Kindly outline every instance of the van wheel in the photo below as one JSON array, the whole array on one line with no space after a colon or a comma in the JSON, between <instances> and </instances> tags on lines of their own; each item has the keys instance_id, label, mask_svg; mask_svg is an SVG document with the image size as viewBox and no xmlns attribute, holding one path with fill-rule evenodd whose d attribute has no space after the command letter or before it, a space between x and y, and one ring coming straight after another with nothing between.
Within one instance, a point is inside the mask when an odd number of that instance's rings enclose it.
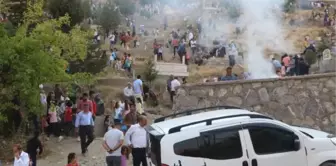
<instances>
[{"instance_id":1,"label":"van wheel","mask_svg":"<svg viewBox=\"0 0 336 166\"><path fill-rule=\"evenodd\" d=\"M332 162L326 162L320 165L321 166L336 166L336 163Z\"/></svg>"}]
</instances>

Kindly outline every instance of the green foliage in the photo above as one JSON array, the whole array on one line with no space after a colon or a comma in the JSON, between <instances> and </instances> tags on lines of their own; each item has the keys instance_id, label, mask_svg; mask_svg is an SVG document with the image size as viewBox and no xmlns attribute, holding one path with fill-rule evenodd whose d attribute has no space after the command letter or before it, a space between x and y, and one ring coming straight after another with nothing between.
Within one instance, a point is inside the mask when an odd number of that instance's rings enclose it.
<instances>
[{"instance_id":1,"label":"green foliage","mask_svg":"<svg viewBox=\"0 0 336 166\"><path fill-rule=\"evenodd\" d=\"M115 9L116 7L114 3L110 1L107 2L107 3L100 8L99 17L98 15L99 22L99 26L100 24L105 33L107 33L112 29L116 29L120 23L120 14Z\"/></svg>"},{"instance_id":2,"label":"green foliage","mask_svg":"<svg viewBox=\"0 0 336 166\"><path fill-rule=\"evenodd\" d=\"M120 13L126 17L127 17L135 13L136 9L135 3L131 0L115 0L115 4L118 6Z\"/></svg>"},{"instance_id":3,"label":"green foliage","mask_svg":"<svg viewBox=\"0 0 336 166\"><path fill-rule=\"evenodd\" d=\"M149 87L150 87L157 77L158 76L158 72L155 68L155 65L152 59L150 59L146 61L145 64L146 67L143 74L144 78L148 83Z\"/></svg>"},{"instance_id":4,"label":"green foliage","mask_svg":"<svg viewBox=\"0 0 336 166\"><path fill-rule=\"evenodd\" d=\"M315 63L316 63L317 59L316 53L313 51L309 49L309 51L308 49L304 55L304 57L308 64L311 65Z\"/></svg>"},{"instance_id":5,"label":"green foliage","mask_svg":"<svg viewBox=\"0 0 336 166\"><path fill-rule=\"evenodd\" d=\"M27 35L28 28L27 24L20 26L14 35L8 33L4 24L0 24L0 54L3 56L0 56L0 86L2 90L0 94L0 99L3 103L0 108L1 115L8 115L13 106L11 102L14 96L18 97L24 107L26 112L33 112L38 113L42 111L39 99L40 95L39 96L40 91L38 85L42 83L59 82L79 82L78 80L82 78L87 81L89 76L84 77L85 74L80 74L70 75L65 72L65 68L68 60L79 59L83 59L86 57L88 42L88 33L80 30L79 27L74 27L68 34L61 32L61 26L70 22L69 17L62 17L57 20L55 19L40 22L36 24L35 28L31 30L28 36ZM26 23L32 22L36 21L34 15L24 16ZM27 11L26 14L33 10L38 11L38 7ZM5 118L0 116L0 121Z\"/></svg>"},{"instance_id":6,"label":"green foliage","mask_svg":"<svg viewBox=\"0 0 336 166\"><path fill-rule=\"evenodd\" d=\"M28 1L26 0L2 0L8 5L4 6L8 8L5 9L9 12L7 13L11 13L8 17L8 19L12 22L14 26L17 26L23 22L24 13L27 8L26 2Z\"/></svg>"},{"instance_id":7,"label":"green foliage","mask_svg":"<svg viewBox=\"0 0 336 166\"><path fill-rule=\"evenodd\" d=\"M1 13L5 13L8 12L9 9L7 3L10 1L6 0L0 0L0 11Z\"/></svg>"},{"instance_id":8,"label":"green foliage","mask_svg":"<svg viewBox=\"0 0 336 166\"><path fill-rule=\"evenodd\" d=\"M27 25L31 24L36 23L42 20L44 16L43 5L44 7L44 0L27 0L26 2L27 8L24 13L23 22Z\"/></svg>"},{"instance_id":9,"label":"green foliage","mask_svg":"<svg viewBox=\"0 0 336 166\"><path fill-rule=\"evenodd\" d=\"M68 14L71 17L70 26L72 26L76 25L80 23L85 19L90 17L91 15L91 11L90 6L91 8L90 0L47 0L46 6L47 10L53 17L53 18L57 18L65 16Z\"/></svg>"}]
</instances>

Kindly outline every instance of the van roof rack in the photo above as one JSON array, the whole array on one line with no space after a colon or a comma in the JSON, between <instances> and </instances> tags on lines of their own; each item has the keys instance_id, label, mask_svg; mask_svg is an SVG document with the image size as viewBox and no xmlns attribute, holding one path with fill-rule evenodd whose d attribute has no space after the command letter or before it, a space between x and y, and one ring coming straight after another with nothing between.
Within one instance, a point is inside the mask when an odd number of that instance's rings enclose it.
<instances>
[{"instance_id":1,"label":"van roof rack","mask_svg":"<svg viewBox=\"0 0 336 166\"><path fill-rule=\"evenodd\" d=\"M168 118L173 118L177 116L185 116L190 115L201 112L208 110L214 111L212 110L227 109L243 109L238 107L232 106L214 106L212 107L208 107L195 109L187 110L177 113L176 112L172 114L158 118L154 120L154 123L156 123L164 121Z\"/></svg>"},{"instance_id":2,"label":"van roof rack","mask_svg":"<svg viewBox=\"0 0 336 166\"><path fill-rule=\"evenodd\" d=\"M212 125L212 121L217 120L229 118L241 117L245 116L249 116L251 118L255 118L270 119L274 119L272 118L264 115L256 114L240 114L238 115L224 116L213 118L197 121L186 124L185 124L178 126L172 128L168 130L168 134L179 132L181 131L181 128L189 126L194 125L201 123L206 123L206 126Z\"/></svg>"}]
</instances>

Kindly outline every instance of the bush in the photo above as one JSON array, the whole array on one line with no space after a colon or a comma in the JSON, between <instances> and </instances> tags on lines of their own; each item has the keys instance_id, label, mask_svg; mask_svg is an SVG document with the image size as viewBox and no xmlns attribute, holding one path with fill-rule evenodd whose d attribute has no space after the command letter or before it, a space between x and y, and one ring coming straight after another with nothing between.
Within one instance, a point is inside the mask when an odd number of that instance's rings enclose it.
<instances>
[{"instance_id":1,"label":"bush","mask_svg":"<svg viewBox=\"0 0 336 166\"><path fill-rule=\"evenodd\" d=\"M316 63L317 59L317 56L315 52L309 49L309 50L306 51L304 55L304 57L306 61L309 65L311 65L315 63Z\"/></svg>"},{"instance_id":2,"label":"bush","mask_svg":"<svg viewBox=\"0 0 336 166\"><path fill-rule=\"evenodd\" d=\"M145 64L146 67L143 74L144 75L144 79L145 79L147 83L148 81L148 85L150 88L153 82L154 82L158 75L158 71L155 69L155 65L152 59L150 59L146 61Z\"/></svg>"}]
</instances>

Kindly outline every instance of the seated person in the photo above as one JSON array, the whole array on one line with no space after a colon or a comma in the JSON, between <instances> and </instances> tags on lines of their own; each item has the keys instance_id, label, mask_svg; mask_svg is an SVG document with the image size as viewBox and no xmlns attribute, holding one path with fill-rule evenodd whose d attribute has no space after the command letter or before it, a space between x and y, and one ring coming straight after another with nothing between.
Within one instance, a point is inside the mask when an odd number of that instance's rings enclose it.
<instances>
[{"instance_id":1,"label":"seated person","mask_svg":"<svg viewBox=\"0 0 336 166\"><path fill-rule=\"evenodd\" d=\"M226 81L237 80L238 79L237 76L236 77L233 73L232 75L232 67L227 67L226 71L226 75L221 77L220 80L221 81Z\"/></svg>"}]
</instances>

